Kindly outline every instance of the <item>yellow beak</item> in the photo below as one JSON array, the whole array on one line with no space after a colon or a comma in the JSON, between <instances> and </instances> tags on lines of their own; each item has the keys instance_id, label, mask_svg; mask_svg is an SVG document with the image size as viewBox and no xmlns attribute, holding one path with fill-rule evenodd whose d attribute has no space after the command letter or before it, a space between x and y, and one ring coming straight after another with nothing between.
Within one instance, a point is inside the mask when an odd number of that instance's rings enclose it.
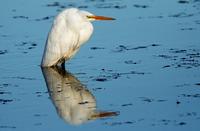
<instances>
[{"instance_id":1,"label":"yellow beak","mask_svg":"<svg viewBox=\"0 0 200 131\"><path fill-rule=\"evenodd\" d=\"M102 20L115 20L115 18L108 17L102 16L88 16L89 19Z\"/></svg>"}]
</instances>

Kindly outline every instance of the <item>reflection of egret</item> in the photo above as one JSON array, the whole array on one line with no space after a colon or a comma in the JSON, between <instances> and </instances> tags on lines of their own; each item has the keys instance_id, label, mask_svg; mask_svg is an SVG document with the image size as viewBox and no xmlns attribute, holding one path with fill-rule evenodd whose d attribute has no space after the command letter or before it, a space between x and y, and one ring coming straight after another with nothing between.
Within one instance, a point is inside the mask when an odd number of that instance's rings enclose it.
<instances>
[{"instance_id":1,"label":"reflection of egret","mask_svg":"<svg viewBox=\"0 0 200 131\"><path fill-rule=\"evenodd\" d=\"M93 27L91 23L92 21L97 20L114 20L114 18L107 17L101 16L96 16L86 11L75 9L77 8L69 8L71 9L66 9L59 14L58 15L55 19L52 27L50 32L49 33L45 48L41 65L43 67L48 67L57 65L61 65L64 66L64 62L72 57L79 49L81 45L87 41L90 37L93 31Z\"/></svg>"},{"instance_id":2,"label":"reflection of egret","mask_svg":"<svg viewBox=\"0 0 200 131\"><path fill-rule=\"evenodd\" d=\"M42 68L43 73L50 96L52 101L55 106L57 111L61 118L65 120L67 122L76 125L81 124L89 120L105 117L117 115L117 113L115 112L100 112L96 110L96 101L93 95L87 90L85 86L81 84L79 80L74 77L73 75L66 71L58 67L53 67L55 68Z\"/></svg>"}]
</instances>

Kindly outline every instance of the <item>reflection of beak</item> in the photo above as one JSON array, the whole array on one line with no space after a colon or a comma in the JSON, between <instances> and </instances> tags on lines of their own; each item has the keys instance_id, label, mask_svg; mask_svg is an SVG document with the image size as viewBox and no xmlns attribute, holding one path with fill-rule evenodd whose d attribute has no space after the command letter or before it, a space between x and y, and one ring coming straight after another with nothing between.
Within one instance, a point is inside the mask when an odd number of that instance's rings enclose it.
<instances>
[{"instance_id":1,"label":"reflection of beak","mask_svg":"<svg viewBox=\"0 0 200 131\"><path fill-rule=\"evenodd\" d=\"M102 16L89 16L87 17L92 19L99 20L115 20L115 18L108 17Z\"/></svg>"},{"instance_id":2,"label":"reflection of beak","mask_svg":"<svg viewBox=\"0 0 200 131\"><path fill-rule=\"evenodd\" d=\"M119 112L100 112L96 113L93 115L92 116L93 119L100 118L108 117L115 116L119 115Z\"/></svg>"}]
</instances>

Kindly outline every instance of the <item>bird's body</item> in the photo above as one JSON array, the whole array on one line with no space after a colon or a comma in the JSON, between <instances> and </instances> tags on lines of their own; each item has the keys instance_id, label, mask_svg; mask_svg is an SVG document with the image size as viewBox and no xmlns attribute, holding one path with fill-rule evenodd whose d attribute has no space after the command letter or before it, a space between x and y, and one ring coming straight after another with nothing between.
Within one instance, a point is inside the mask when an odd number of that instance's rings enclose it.
<instances>
[{"instance_id":1,"label":"bird's body","mask_svg":"<svg viewBox=\"0 0 200 131\"><path fill-rule=\"evenodd\" d=\"M69 8L71 9L66 9L57 15L54 21L51 29L48 35L48 36L45 47L41 65L43 67L49 67L57 65L60 65L73 56L74 56L81 46L82 45L91 37L93 30L93 26L90 21L99 20L113 20L113 18L106 17L100 16L96 16L86 11L79 10L75 8Z\"/></svg>"}]
</instances>

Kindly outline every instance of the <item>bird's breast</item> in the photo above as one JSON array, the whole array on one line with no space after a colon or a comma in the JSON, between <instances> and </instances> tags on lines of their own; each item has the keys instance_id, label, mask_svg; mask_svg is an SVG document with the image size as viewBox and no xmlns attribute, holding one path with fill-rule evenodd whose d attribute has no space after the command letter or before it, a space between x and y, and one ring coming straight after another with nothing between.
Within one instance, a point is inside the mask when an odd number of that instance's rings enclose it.
<instances>
[{"instance_id":1,"label":"bird's breast","mask_svg":"<svg viewBox=\"0 0 200 131\"><path fill-rule=\"evenodd\" d=\"M90 22L86 22L88 23L83 24L82 28L80 30L79 41L80 45L81 45L88 41L91 36L93 32L93 27L91 23Z\"/></svg>"}]
</instances>

